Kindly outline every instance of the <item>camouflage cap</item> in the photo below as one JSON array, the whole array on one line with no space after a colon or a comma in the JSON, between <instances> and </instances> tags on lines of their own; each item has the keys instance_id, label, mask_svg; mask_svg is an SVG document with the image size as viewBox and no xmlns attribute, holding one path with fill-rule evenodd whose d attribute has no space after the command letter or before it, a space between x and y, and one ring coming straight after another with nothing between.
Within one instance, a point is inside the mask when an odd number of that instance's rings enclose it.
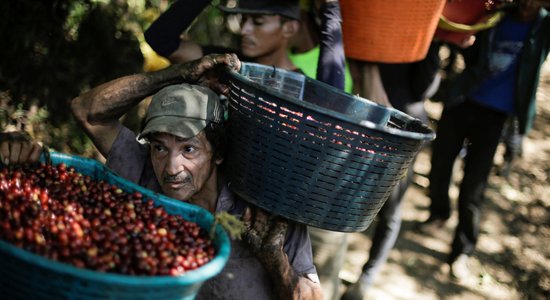
<instances>
[{"instance_id":1,"label":"camouflage cap","mask_svg":"<svg viewBox=\"0 0 550 300\"><path fill-rule=\"evenodd\" d=\"M141 142L149 133L160 132L167 133L184 138L190 138L196 135L206 127L210 122L223 123L223 108L217 94L208 88L203 86L186 84L178 84L166 87L157 92L153 97L151 103L148 108L143 128L137 139Z\"/></svg>"}]
</instances>

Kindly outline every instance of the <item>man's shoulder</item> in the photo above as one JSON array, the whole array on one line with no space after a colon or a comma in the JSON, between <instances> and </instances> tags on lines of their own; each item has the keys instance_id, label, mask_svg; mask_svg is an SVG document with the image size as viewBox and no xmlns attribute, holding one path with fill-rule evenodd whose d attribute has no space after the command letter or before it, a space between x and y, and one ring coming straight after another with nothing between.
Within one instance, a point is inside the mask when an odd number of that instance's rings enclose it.
<instances>
[{"instance_id":1,"label":"man's shoulder","mask_svg":"<svg viewBox=\"0 0 550 300\"><path fill-rule=\"evenodd\" d=\"M137 142L135 133L124 126L115 140L107 157L106 166L118 175L123 178L138 184L142 183L142 178L144 167L147 163L148 159L148 147Z\"/></svg>"},{"instance_id":2,"label":"man's shoulder","mask_svg":"<svg viewBox=\"0 0 550 300\"><path fill-rule=\"evenodd\" d=\"M217 203L216 206L216 212L220 212L224 211L229 213L233 215L242 215L246 207L246 203L243 199L233 192L231 190L228 183L221 179L222 181Z\"/></svg>"}]
</instances>

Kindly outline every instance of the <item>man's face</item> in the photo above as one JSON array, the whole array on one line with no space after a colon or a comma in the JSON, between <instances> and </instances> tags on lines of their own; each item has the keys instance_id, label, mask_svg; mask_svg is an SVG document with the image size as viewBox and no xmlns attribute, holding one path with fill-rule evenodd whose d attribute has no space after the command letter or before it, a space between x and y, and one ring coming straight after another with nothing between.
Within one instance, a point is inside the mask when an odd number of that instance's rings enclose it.
<instances>
[{"instance_id":1,"label":"man's face","mask_svg":"<svg viewBox=\"0 0 550 300\"><path fill-rule=\"evenodd\" d=\"M283 47L287 48L284 42L287 38L283 33L283 24L279 15L263 15L255 14L251 15L247 14L242 15L240 35L241 35L241 50L242 54L249 58L254 59L269 55Z\"/></svg>"},{"instance_id":2,"label":"man's face","mask_svg":"<svg viewBox=\"0 0 550 300\"><path fill-rule=\"evenodd\" d=\"M203 131L197 135L189 139L185 139L166 133L156 133L149 136L151 159L155 174L164 194L169 197L181 200L188 200L202 190L208 180L215 176L215 164L212 159L213 157L213 150Z\"/></svg>"}]
</instances>

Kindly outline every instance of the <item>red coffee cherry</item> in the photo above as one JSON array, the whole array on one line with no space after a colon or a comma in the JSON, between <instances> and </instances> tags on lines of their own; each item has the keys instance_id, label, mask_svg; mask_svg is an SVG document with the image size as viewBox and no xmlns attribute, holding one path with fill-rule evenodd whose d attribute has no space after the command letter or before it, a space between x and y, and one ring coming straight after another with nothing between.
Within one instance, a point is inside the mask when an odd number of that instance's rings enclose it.
<instances>
[{"instance_id":1,"label":"red coffee cherry","mask_svg":"<svg viewBox=\"0 0 550 300\"><path fill-rule=\"evenodd\" d=\"M62 163L56 166L43 164L9 166L0 170L0 239L47 258L98 271L135 275L167 275L176 276L205 264L215 256L215 251L212 241L206 232L195 223L184 220L181 216L170 215L160 206L156 206L151 199L145 199L140 192L128 193L118 187L103 181L96 181L89 177Z\"/></svg>"}]
</instances>

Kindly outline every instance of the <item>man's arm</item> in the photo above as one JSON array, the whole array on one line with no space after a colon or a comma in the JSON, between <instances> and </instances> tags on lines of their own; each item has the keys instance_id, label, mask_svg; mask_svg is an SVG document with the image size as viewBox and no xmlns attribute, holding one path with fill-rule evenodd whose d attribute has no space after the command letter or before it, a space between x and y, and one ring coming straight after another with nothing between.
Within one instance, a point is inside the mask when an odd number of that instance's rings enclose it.
<instances>
[{"instance_id":1,"label":"man's arm","mask_svg":"<svg viewBox=\"0 0 550 300\"><path fill-rule=\"evenodd\" d=\"M279 217L267 214L260 209L247 209L244 218L247 229L244 234L244 238L250 247L252 251L269 273L275 286L278 298L286 300L291 299L323 299L322 289L318 281L308 278L306 273L302 277L294 271L290 263L287 255L284 251L285 238L288 226L287 221Z\"/></svg>"},{"instance_id":2,"label":"man's arm","mask_svg":"<svg viewBox=\"0 0 550 300\"><path fill-rule=\"evenodd\" d=\"M180 44L180 36L192 23L197 16L210 4L210 0L180 0L173 3L168 10L159 16L144 33L145 39L152 49L160 55L169 58L178 48Z\"/></svg>"},{"instance_id":3,"label":"man's arm","mask_svg":"<svg viewBox=\"0 0 550 300\"><path fill-rule=\"evenodd\" d=\"M159 71L125 76L100 85L72 100L71 107L73 114L77 121L84 129L102 155L107 156L121 128L119 118L131 108L148 96L153 94L165 86L182 82L202 84L207 86L219 93L227 93L227 86L217 80L218 76L211 72L217 64L224 64L236 70L240 69L240 62L234 54L213 54L188 63L175 65Z\"/></svg>"},{"instance_id":4,"label":"man's arm","mask_svg":"<svg viewBox=\"0 0 550 300\"><path fill-rule=\"evenodd\" d=\"M362 92L362 96L372 101L377 103L388 107L392 107L384 88L381 77L379 69L377 64L366 62L362 62L362 76L361 80Z\"/></svg>"},{"instance_id":5,"label":"man's arm","mask_svg":"<svg viewBox=\"0 0 550 300\"><path fill-rule=\"evenodd\" d=\"M321 7L322 21L321 28L320 51L319 59L317 67L317 79L344 91L345 83L345 58L342 37L340 5L337 0L324 0Z\"/></svg>"}]
</instances>

